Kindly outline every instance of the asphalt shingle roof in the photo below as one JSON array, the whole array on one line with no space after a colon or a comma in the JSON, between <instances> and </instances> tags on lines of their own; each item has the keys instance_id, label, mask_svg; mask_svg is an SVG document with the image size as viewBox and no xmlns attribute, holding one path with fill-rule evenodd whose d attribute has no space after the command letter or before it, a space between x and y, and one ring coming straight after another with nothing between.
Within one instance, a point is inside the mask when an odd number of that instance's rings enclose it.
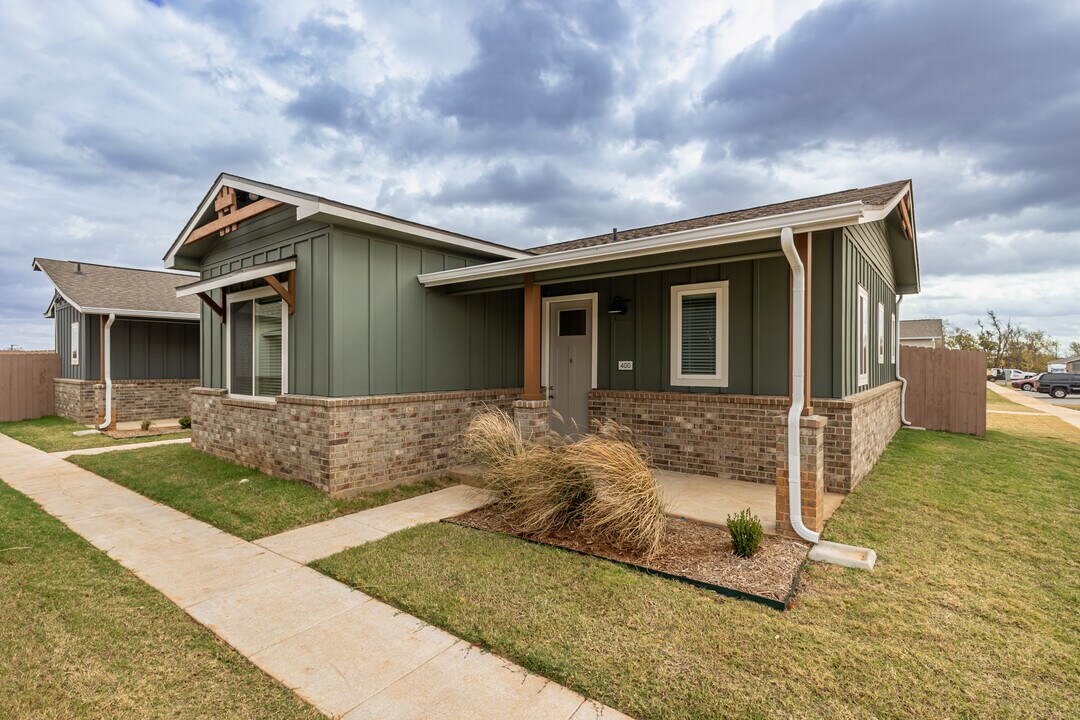
<instances>
[{"instance_id":1,"label":"asphalt shingle roof","mask_svg":"<svg viewBox=\"0 0 1080 720\"><path fill-rule=\"evenodd\" d=\"M101 308L119 311L146 312L198 313L200 302L196 296L177 298L175 293L176 287L199 279L193 275L49 259L35 258L34 262L48 277L60 293L84 308ZM77 265L82 273L77 275Z\"/></svg>"},{"instance_id":2,"label":"asphalt shingle roof","mask_svg":"<svg viewBox=\"0 0 1080 720\"><path fill-rule=\"evenodd\" d=\"M645 238L674 232L718 225L805 210L809 210L856 201L861 201L871 207L882 207L895 197L911 181L902 180L865 188L854 189L767 205L638 228L618 231L617 242ZM529 252L540 254L607 244L613 242L611 233L530 248Z\"/></svg>"},{"instance_id":3,"label":"asphalt shingle roof","mask_svg":"<svg viewBox=\"0 0 1080 720\"><path fill-rule=\"evenodd\" d=\"M932 319L923 319L901 320L900 325L900 339L915 338L919 338L944 337L943 322L941 319L934 318Z\"/></svg>"}]
</instances>

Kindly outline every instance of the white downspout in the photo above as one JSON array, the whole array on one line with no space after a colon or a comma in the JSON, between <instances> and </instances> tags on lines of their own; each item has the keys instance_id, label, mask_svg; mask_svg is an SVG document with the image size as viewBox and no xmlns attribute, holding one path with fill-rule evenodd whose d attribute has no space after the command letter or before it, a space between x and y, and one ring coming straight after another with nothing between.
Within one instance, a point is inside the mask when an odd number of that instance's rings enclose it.
<instances>
[{"instance_id":1,"label":"white downspout","mask_svg":"<svg viewBox=\"0 0 1080 720\"><path fill-rule=\"evenodd\" d=\"M894 330L895 360L894 368L896 379L900 381L902 385L900 404L900 417L901 421L904 426L910 426L911 422L906 417L906 400L907 382L905 378L900 375L900 305L903 299L903 295L897 295L895 307L896 309L896 322Z\"/></svg>"},{"instance_id":2,"label":"white downspout","mask_svg":"<svg viewBox=\"0 0 1080 720\"><path fill-rule=\"evenodd\" d=\"M105 411L103 423L99 426L98 430L104 430L108 428L112 421L112 389L111 366L111 327L116 318L115 313L110 313L109 317L105 325L104 334L104 362L105 392Z\"/></svg>"},{"instance_id":3,"label":"white downspout","mask_svg":"<svg viewBox=\"0 0 1080 720\"><path fill-rule=\"evenodd\" d=\"M802 538L816 544L820 538L820 534L809 529L804 524L801 511L800 417L805 405L805 346L806 342L805 311L805 289L806 285L805 268L795 247L792 227L784 227L781 231L781 245L792 271L792 346L791 369L792 399L787 421L787 460L789 511L790 521L795 532Z\"/></svg>"}]
</instances>

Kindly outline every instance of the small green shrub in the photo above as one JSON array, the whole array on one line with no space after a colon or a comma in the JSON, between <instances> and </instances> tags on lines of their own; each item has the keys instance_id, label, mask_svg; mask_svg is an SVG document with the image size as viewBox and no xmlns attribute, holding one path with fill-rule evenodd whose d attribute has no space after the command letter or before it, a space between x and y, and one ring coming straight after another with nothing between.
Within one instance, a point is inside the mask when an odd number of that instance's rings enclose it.
<instances>
[{"instance_id":1,"label":"small green shrub","mask_svg":"<svg viewBox=\"0 0 1080 720\"><path fill-rule=\"evenodd\" d=\"M735 515L728 515L727 520L727 525L735 554L745 558L751 557L759 547L763 532L760 520L756 515L752 515L748 508Z\"/></svg>"},{"instance_id":2,"label":"small green shrub","mask_svg":"<svg viewBox=\"0 0 1080 720\"><path fill-rule=\"evenodd\" d=\"M180 418L179 419L179 423L180 427L186 429L190 429L191 425L191 420L190 416L185 416Z\"/></svg>"},{"instance_id":3,"label":"small green shrub","mask_svg":"<svg viewBox=\"0 0 1080 720\"><path fill-rule=\"evenodd\" d=\"M144 419L141 423L141 430L146 431L150 429L152 422L150 419Z\"/></svg>"}]
</instances>

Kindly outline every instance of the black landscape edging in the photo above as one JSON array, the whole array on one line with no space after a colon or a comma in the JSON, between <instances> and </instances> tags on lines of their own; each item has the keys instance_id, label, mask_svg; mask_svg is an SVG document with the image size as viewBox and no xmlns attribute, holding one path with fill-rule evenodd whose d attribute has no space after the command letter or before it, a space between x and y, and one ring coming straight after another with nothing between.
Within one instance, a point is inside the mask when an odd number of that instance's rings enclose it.
<instances>
[{"instance_id":1,"label":"black landscape edging","mask_svg":"<svg viewBox=\"0 0 1080 720\"><path fill-rule=\"evenodd\" d=\"M788 610L800 579L804 563L800 563L787 594L783 601L671 573L624 561L614 559L576 549L537 540L510 533L478 527L457 521L453 518L443 518L441 522L458 526L513 538L538 545L557 549L596 559L607 561L647 574L688 584L729 597L758 603L782 612Z\"/></svg>"}]
</instances>

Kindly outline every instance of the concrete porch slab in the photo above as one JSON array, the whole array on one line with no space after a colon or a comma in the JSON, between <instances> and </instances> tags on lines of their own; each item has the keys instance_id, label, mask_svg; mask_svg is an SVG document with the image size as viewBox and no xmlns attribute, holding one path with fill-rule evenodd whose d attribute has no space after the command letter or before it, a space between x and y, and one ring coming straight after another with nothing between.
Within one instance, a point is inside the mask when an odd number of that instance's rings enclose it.
<instances>
[{"instance_id":1,"label":"concrete porch slab","mask_svg":"<svg viewBox=\"0 0 1080 720\"><path fill-rule=\"evenodd\" d=\"M671 514L711 525L726 526L727 517L747 508L760 519L764 533L776 534L776 488L773 484L756 483L723 478L666 471L656 471L655 476L661 486ZM824 515L826 521L840 505L846 495L838 493L826 493Z\"/></svg>"}]
</instances>

